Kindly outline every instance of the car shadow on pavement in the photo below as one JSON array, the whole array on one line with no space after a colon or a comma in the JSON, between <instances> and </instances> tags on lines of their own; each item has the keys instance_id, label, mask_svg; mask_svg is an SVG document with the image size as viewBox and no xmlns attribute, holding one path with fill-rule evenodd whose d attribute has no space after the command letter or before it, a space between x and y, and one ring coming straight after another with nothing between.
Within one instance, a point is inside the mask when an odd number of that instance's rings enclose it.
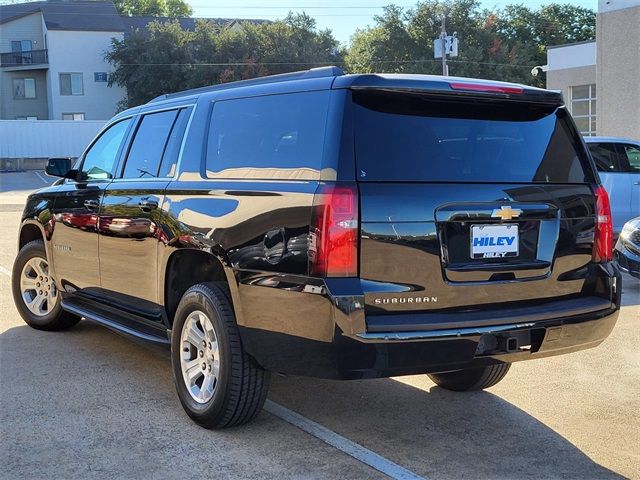
<instances>
[{"instance_id":1,"label":"car shadow on pavement","mask_svg":"<svg viewBox=\"0 0 640 480\"><path fill-rule=\"evenodd\" d=\"M188 477L189 462L183 458L194 445L211 442L211 448L239 458L236 464L227 462L228 473L242 477L244 468L262 469L261 463L279 455L284 477L307 477L336 478L341 471L348 478L370 478L373 471L348 470L346 455L319 452L317 444L313 450L271 415L263 412L253 424L226 431L207 431L194 425L182 411L174 391L167 351L147 348L84 320L70 331L56 333L40 332L25 326L14 327L0 335L0 436L12 442L1 447L2 463L19 469L40 468L56 461L54 473L62 476L86 462L103 469L100 473L130 476L152 473L147 464L152 463L157 474L161 468L181 468ZM416 387L391 379L342 382L273 375L270 399L307 417L421 475L432 478L625 478L597 464L570 442L526 412L490 392L456 394L433 386L427 380ZM138 465L127 471L122 465L133 457L147 460ZM219 460L213 452L212 466ZM73 458L64 463L70 451Z\"/></svg>"},{"instance_id":2,"label":"car shadow on pavement","mask_svg":"<svg viewBox=\"0 0 640 480\"><path fill-rule=\"evenodd\" d=\"M518 407L487 391L462 393L451 392L433 385L425 375L423 379L416 377L420 383L418 388L394 379L383 379L343 382L291 377L274 377L269 398L420 474L433 478L625 478L596 463L568 440Z\"/></svg>"}]
</instances>

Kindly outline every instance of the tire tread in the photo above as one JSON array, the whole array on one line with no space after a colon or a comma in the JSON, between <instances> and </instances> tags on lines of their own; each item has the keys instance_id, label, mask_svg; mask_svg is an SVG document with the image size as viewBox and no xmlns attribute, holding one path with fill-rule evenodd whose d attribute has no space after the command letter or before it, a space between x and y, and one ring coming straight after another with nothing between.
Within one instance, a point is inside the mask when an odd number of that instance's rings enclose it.
<instances>
[{"instance_id":1,"label":"tire tread","mask_svg":"<svg viewBox=\"0 0 640 480\"><path fill-rule=\"evenodd\" d=\"M503 363L488 366L438 374L428 374L429 378L440 387L454 391L470 391L481 390L492 387L503 379L506 375L511 367L511 363Z\"/></svg>"}]
</instances>

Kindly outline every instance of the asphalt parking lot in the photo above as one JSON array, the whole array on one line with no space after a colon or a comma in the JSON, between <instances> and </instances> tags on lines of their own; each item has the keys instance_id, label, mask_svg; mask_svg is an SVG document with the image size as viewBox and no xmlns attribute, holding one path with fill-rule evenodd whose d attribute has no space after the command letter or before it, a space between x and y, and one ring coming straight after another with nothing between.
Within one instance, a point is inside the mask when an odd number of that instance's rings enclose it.
<instances>
[{"instance_id":1,"label":"asphalt parking lot","mask_svg":"<svg viewBox=\"0 0 640 480\"><path fill-rule=\"evenodd\" d=\"M9 274L15 255L21 203L26 190L44 185L45 181L31 173L15 174L0 173L0 478L385 478L381 473L266 410L251 425L224 431L207 431L193 424L182 410L174 390L167 353L129 340L85 320L67 332L47 333L30 329L21 320L11 299ZM626 275L623 284L624 306L613 334L599 347L569 355L515 364L503 382L482 393L458 394L439 389L425 376L346 382L273 376L269 400L311 420L424 478L640 478L640 282Z\"/></svg>"}]
</instances>

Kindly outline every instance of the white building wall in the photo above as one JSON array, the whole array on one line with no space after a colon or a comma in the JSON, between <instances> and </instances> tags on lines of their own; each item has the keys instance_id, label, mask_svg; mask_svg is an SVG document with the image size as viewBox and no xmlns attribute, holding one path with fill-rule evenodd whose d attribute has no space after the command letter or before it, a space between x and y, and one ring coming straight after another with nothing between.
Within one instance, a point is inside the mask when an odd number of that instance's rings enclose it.
<instances>
[{"instance_id":1,"label":"white building wall","mask_svg":"<svg viewBox=\"0 0 640 480\"><path fill-rule=\"evenodd\" d=\"M548 48L547 59L549 71L590 66L596 65L596 41L580 43L564 46Z\"/></svg>"},{"instance_id":2,"label":"white building wall","mask_svg":"<svg viewBox=\"0 0 640 480\"><path fill-rule=\"evenodd\" d=\"M123 32L92 32L47 30L47 43L49 51L49 63L50 67L48 73L50 118L54 120L62 120L62 113L85 113L85 120L108 120L116 113L118 102L125 98L125 90L115 85L109 88L107 82L95 82L94 77L94 72L112 72L112 66L104 58L105 54L111 47L111 38L123 39ZM60 73L83 73L84 95L60 95Z\"/></svg>"},{"instance_id":3,"label":"white building wall","mask_svg":"<svg viewBox=\"0 0 640 480\"><path fill-rule=\"evenodd\" d=\"M596 21L597 49L597 81L599 109L598 114L598 135L629 137L640 141L640 0L610 0L606 2L601 2Z\"/></svg>"},{"instance_id":4,"label":"white building wall","mask_svg":"<svg viewBox=\"0 0 640 480\"><path fill-rule=\"evenodd\" d=\"M40 120L36 121L14 120L0 120L0 159L19 158L77 157L81 154L105 123L101 121L56 121Z\"/></svg>"}]
</instances>

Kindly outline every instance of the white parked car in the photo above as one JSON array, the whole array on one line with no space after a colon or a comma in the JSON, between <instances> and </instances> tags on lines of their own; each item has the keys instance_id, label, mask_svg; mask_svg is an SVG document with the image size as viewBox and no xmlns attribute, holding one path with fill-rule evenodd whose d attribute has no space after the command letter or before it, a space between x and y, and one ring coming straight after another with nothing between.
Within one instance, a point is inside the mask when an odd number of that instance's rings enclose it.
<instances>
[{"instance_id":1,"label":"white parked car","mask_svg":"<svg viewBox=\"0 0 640 480\"><path fill-rule=\"evenodd\" d=\"M635 217L640 216L640 141L614 137L594 137L583 137L594 160L603 184L609 194L613 219L614 234L619 234L626 222Z\"/></svg>"}]
</instances>

